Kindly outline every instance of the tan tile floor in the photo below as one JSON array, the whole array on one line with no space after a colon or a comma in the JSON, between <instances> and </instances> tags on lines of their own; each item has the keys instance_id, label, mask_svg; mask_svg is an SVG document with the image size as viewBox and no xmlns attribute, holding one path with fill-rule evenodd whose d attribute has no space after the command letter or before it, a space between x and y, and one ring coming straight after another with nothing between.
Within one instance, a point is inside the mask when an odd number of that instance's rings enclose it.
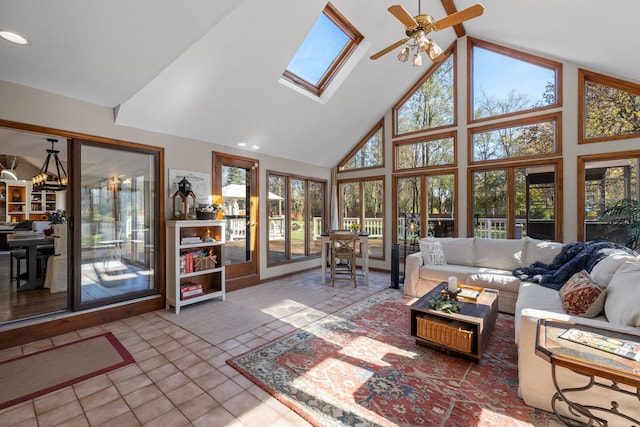
<instances>
[{"instance_id":1,"label":"tan tile floor","mask_svg":"<svg viewBox=\"0 0 640 427\"><path fill-rule=\"evenodd\" d=\"M107 331L113 332L135 358L136 363L0 411L0 426L160 426L164 427L181 426L309 426L306 421L226 364L226 360L280 336L390 286L389 274L371 272L369 285L364 285L359 277L357 289L348 282L320 285L320 271L311 271L257 286L228 293L226 301L213 301L184 308L179 315L162 310L1 351L0 356L2 360Z\"/></svg>"}]
</instances>

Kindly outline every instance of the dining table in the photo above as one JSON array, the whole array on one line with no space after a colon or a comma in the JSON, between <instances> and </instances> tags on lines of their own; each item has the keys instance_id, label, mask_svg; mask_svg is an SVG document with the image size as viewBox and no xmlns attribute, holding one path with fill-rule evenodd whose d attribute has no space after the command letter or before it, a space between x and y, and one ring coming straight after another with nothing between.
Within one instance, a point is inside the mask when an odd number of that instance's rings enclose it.
<instances>
[{"instance_id":1,"label":"dining table","mask_svg":"<svg viewBox=\"0 0 640 427\"><path fill-rule=\"evenodd\" d=\"M28 269L26 278L17 289L19 291L30 290L42 287L44 283L44 278L37 278L37 251L38 246L53 245L53 236L47 236L43 233L31 232L18 232L7 235L7 245L11 248L26 248Z\"/></svg>"},{"instance_id":2,"label":"dining table","mask_svg":"<svg viewBox=\"0 0 640 427\"><path fill-rule=\"evenodd\" d=\"M359 275L364 276L364 283L368 285L369 273L369 258L368 241L369 233L363 232L358 232L358 240L360 244L360 253L362 261L362 271ZM325 284L326 280L327 261L330 257L330 236L329 232L323 232L320 234L322 247L321 254L321 284Z\"/></svg>"}]
</instances>

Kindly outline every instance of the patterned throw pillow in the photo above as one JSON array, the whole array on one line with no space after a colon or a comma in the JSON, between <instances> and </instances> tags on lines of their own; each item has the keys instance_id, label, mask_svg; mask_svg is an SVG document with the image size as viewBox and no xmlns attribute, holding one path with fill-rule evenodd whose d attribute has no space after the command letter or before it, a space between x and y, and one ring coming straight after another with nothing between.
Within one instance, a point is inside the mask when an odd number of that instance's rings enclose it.
<instances>
[{"instance_id":1,"label":"patterned throw pillow","mask_svg":"<svg viewBox=\"0 0 640 427\"><path fill-rule=\"evenodd\" d=\"M603 310L605 299L605 286L594 281L584 269L571 277L562 287L559 291L564 310L569 314L584 317L594 317L600 314Z\"/></svg>"},{"instance_id":2,"label":"patterned throw pillow","mask_svg":"<svg viewBox=\"0 0 640 427\"><path fill-rule=\"evenodd\" d=\"M425 264L447 264L446 258L441 244L439 241L420 241L419 244L420 248Z\"/></svg>"}]
</instances>

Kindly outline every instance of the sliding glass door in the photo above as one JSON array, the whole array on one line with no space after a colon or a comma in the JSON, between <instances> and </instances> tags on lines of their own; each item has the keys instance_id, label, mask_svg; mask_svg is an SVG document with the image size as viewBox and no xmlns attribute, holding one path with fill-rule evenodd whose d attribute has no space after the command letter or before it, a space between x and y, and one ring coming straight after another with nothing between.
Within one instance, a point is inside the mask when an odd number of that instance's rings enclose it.
<instances>
[{"instance_id":1,"label":"sliding glass door","mask_svg":"<svg viewBox=\"0 0 640 427\"><path fill-rule=\"evenodd\" d=\"M163 191L157 186L158 152L125 146L114 146L82 141L75 149L79 157L80 172L77 178L79 184L73 188L80 197L74 205L74 246L76 255L74 259L75 307L79 309L93 307L159 293L158 268L156 254L159 226L159 203L155 196Z\"/></svg>"}]
</instances>

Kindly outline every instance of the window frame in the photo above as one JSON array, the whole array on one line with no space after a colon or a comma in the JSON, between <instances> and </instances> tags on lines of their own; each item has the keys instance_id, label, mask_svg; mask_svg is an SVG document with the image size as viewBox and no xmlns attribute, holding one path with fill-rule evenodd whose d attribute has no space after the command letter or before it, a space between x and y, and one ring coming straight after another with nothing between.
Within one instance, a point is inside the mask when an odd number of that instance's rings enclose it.
<instances>
[{"instance_id":1,"label":"window frame","mask_svg":"<svg viewBox=\"0 0 640 427\"><path fill-rule=\"evenodd\" d=\"M412 172L416 171L437 169L453 167L457 167L458 142L457 131L455 130L444 132L431 134L424 136L407 139L403 139L398 141L394 141L393 146L393 172L396 173ZM399 158L398 149L400 146L428 142L440 139L445 139L448 138L453 138L453 162L444 164L402 169L398 167L398 162Z\"/></svg>"},{"instance_id":2,"label":"window frame","mask_svg":"<svg viewBox=\"0 0 640 427\"><path fill-rule=\"evenodd\" d=\"M282 77L289 82L318 97L322 95L352 54L365 37L337 10L337 8L329 2L321 12L348 36L349 40L343 49L334 60L323 75L315 85L287 69L283 72Z\"/></svg>"},{"instance_id":3,"label":"window frame","mask_svg":"<svg viewBox=\"0 0 640 427\"><path fill-rule=\"evenodd\" d=\"M577 193L577 202L578 206L577 211L577 241L584 241L586 237L585 222L585 205L586 201L585 184L585 180L586 164L590 162L598 162L610 160L617 160L633 158L640 158L640 150L631 150L620 152L595 154L578 156L577 161L578 186ZM635 191L640 191L640 182L636 184L639 188Z\"/></svg>"},{"instance_id":4,"label":"window frame","mask_svg":"<svg viewBox=\"0 0 640 427\"><path fill-rule=\"evenodd\" d=\"M640 96L640 85L612 77L588 71L580 68L578 71L578 144L592 143L636 138L640 137L640 132L631 133L620 135L586 138L585 134L586 132L585 126L586 124L585 109L586 83L589 82L606 86L622 91L633 93Z\"/></svg>"},{"instance_id":5,"label":"window frame","mask_svg":"<svg viewBox=\"0 0 640 427\"><path fill-rule=\"evenodd\" d=\"M492 120L500 119L528 113L537 112L562 107L562 95L563 91L562 84L562 63L499 45L475 38L468 37L467 44L467 123L472 124ZM556 76L556 103L541 107L518 111L500 115L477 119L474 119L473 76L473 47L478 47L525 62L548 69L555 70Z\"/></svg>"},{"instance_id":6,"label":"window frame","mask_svg":"<svg viewBox=\"0 0 640 427\"><path fill-rule=\"evenodd\" d=\"M555 170L556 201L555 212L555 241L563 242L563 203L564 199L563 188L563 158L551 158L549 159L540 159L522 162L514 162L512 161L498 164L492 163L487 163L480 165L470 166L467 170L467 237L474 237L474 205L473 176L475 172L482 171L489 171L499 169L504 169L507 173L507 193L509 197L507 211L507 220L509 224L509 228L507 231L507 238L514 238L515 232L515 209L516 211L514 196L515 180L514 175L516 169L523 168L541 166L554 166Z\"/></svg>"},{"instance_id":7,"label":"window frame","mask_svg":"<svg viewBox=\"0 0 640 427\"><path fill-rule=\"evenodd\" d=\"M467 153L469 165L478 165L493 164L513 161L515 159L523 161L540 158L545 158L562 156L562 116L561 112L555 112L546 114L533 116L479 126L471 127L467 129ZM552 121L556 123L555 132L555 148L554 152L535 155L521 156L516 158L484 160L473 160L473 136L478 133L511 127L529 125L548 121Z\"/></svg>"},{"instance_id":8,"label":"window frame","mask_svg":"<svg viewBox=\"0 0 640 427\"><path fill-rule=\"evenodd\" d=\"M361 224L365 224L364 207L364 183L370 181L381 181L382 197L382 222L384 227L385 219L384 215L385 211L386 198L385 194L386 178L384 175L379 175L375 176L371 176L345 179L338 179L336 182L336 186L338 198L338 227L342 228L341 224L344 222L343 213L344 203L343 198L340 196L343 184L352 184L357 183L359 184L360 206L360 211L358 215ZM383 233L381 241L382 245L382 257L369 255L369 259L384 260L386 259L386 252L385 243L389 232L383 227ZM371 254L371 239L369 239L369 251ZM365 231L364 228L360 231Z\"/></svg>"},{"instance_id":9,"label":"window frame","mask_svg":"<svg viewBox=\"0 0 640 427\"><path fill-rule=\"evenodd\" d=\"M291 237L289 229L291 223L290 208L291 180L299 180L304 181L305 195L304 194L305 204L305 216L307 220L310 214L309 206L310 196L309 187L311 182L323 185L324 189L323 195L324 199L322 204L323 208L322 229L326 228L328 221L328 211L327 207L328 195L328 181L323 179L292 174L267 169L266 174L267 198L270 190L269 185L271 176L281 177L285 179L285 184L286 188L284 202L284 219L285 229L284 247L285 255L283 261L273 261L270 255L269 222L269 213L265 213L267 235L266 238L266 250L267 254L266 259L268 268L321 257L321 243L318 243L320 250L316 253L311 254L311 242L307 237L309 234L309 221L305 220L305 256L292 257L291 248Z\"/></svg>"},{"instance_id":10,"label":"window frame","mask_svg":"<svg viewBox=\"0 0 640 427\"><path fill-rule=\"evenodd\" d=\"M346 172L359 171L371 169L384 168L385 166L385 137L384 116L379 122L375 124L371 130L367 134L339 163L337 168L338 172ZM360 151L379 130L382 136L381 141L382 148L381 153L381 161L380 165L359 167L358 168L342 169L347 162L359 151Z\"/></svg>"},{"instance_id":11,"label":"window frame","mask_svg":"<svg viewBox=\"0 0 640 427\"><path fill-rule=\"evenodd\" d=\"M456 53L457 49L457 44L455 41L448 49L444 51L444 56L442 61L432 64L429 68L423 75L405 94L391 109L392 123L392 138L403 137L420 133L437 131L445 129L455 128L457 125L457 112L458 108L457 95L457 57ZM453 121L451 124L425 129L421 129L404 133L398 133L398 111L408 100L422 85L427 80L438 70L442 62L448 59L452 55L453 57Z\"/></svg>"}]
</instances>

